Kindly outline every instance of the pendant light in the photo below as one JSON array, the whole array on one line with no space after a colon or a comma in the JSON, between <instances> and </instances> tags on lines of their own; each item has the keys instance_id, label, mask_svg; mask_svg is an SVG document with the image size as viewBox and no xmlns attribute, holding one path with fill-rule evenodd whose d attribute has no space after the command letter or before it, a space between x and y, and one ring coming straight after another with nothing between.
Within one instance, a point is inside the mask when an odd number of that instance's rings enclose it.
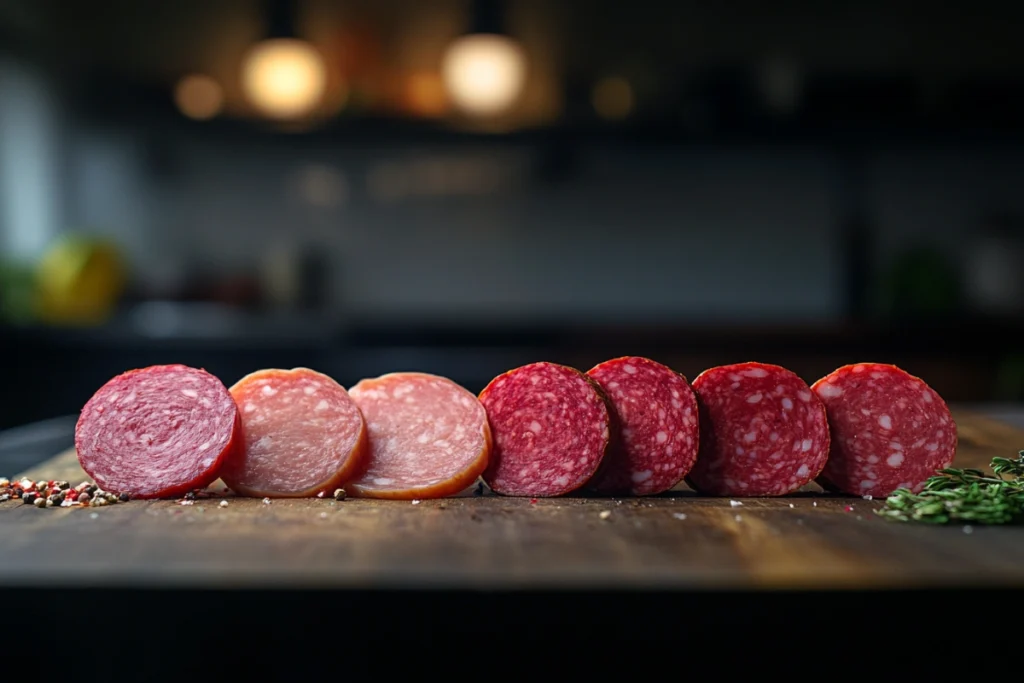
<instances>
[{"instance_id":1,"label":"pendant light","mask_svg":"<svg viewBox=\"0 0 1024 683\"><path fill-rule=\"evenodd\" d=\"M475 0L472 7L471 31L455 40L448 46L442 61L442 77L452 102L465 113L481 117L495 116L505 112L513 106L525 86L527 66L525 53L521 45L506 34L503 20L504 4L496 0Z\"/></svg>"},{"instance_id":2,"label":"pendant light","mask_svg":"<svg viewBox=\"0 0 1024 683\"><path fill-rule=\"evenodd\" d=\"M295 29L293 4L288 0L269 0L270 31L266 39L255 45L245 55L242 71L242 87L250 103L266 116L276 119L289 120L302 118L313 112L321 103L326 90L327 76L324 58L312 44L298 38Z\"/></svg>"}]
</instances>

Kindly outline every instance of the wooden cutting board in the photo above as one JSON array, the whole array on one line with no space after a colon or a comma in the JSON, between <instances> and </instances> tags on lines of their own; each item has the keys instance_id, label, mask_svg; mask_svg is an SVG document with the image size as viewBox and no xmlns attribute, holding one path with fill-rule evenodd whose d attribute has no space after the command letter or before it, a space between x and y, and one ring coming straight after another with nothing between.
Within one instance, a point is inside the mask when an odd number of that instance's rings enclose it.
<instances>
[{"instance_id":1,"label":"wooden cutting board","mask_svg":"<svg viewBox=\"0 0 1024 683\"><path fill-rule=\"evenodd\" d=\"M702 499L685 490L648 499L519 499L466 493L454 498L413 502L317 499L260 501L223 495L186 506L177 501L132 502L99 508L40 509L14 502L0 505L0 533L5 545L0 557L0 580L8 586L122 586L364 588L596 588L663 589L856 588L970 586L1024 586L1024 528L936 527L889 522L871 514L880 502L830 496L816 488L784 499ZM1024 431L957 409L960 443L956 466L986 468L994 456L1014 457L1024 446ZM33 478L84 480L73 452L65 452L23 475Z\"/></svg>"}]
</instances>

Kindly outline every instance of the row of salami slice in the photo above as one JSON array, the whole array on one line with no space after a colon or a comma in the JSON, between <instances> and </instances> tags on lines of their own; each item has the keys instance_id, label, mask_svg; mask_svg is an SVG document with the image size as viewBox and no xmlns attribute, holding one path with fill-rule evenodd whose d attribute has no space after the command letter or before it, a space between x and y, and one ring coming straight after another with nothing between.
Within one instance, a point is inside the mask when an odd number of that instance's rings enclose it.
<instances>
[{"instance_id":1,"label":"row of salami slice","mask_svg":"<svg viewBox=\"0 0 1024 683\"><path fill-rule=\"evenodd\" d=\"M816 481L831 492L880 497L899 487L919 490L928 477L951 463L957 445L956 426L943 400L924 382L891 365L864 363L842 367L810 386L788 369L757 362L709 368L690 383L683 375L651 359L632 356L605 361L587 372L545 361L522 366L494 378L477 397L446 377L404 371L363 380L347 390L325 374L304 368L259 370L228 388L206 371L181 365L164 365L129 371L107 382L84 406L76 428L76 447L82 468L105 489L143 498L174 497L220 480L241 496L300 497L323 495L343 486L352 496L399 499L434 498L457 494L481 479L498 495L545 497L573 494L636 496L659 494L684 482L699 493L721 496L780 496Z\"/></svg>"}]
</instances>

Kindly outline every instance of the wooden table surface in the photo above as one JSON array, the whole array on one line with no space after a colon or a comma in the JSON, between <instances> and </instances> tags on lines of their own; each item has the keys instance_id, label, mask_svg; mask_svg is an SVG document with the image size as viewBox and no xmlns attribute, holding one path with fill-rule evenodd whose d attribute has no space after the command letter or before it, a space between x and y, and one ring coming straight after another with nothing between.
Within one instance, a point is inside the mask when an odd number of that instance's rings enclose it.
<instances>
[{"instance_id":1,"label":"wooden table surface","mask_svg":"<svg viewBox=\"0 0 1024 683\"><path fill-rule=\"evenodd\" d=\"M881 502L827 495L812 485L807 492L775 499L700 498L685 490L647 499L528 499L466 494L444 500L402 501L279 499L269 502L223 495L186 506L177 501L136 501L99 508L38 509L15 501L0 505L0 534L6 547L0 557L0 579L6 586L112 586L351 589L430 588L517 589L851 589L909 587L1024 586L1024 528L940 527L891 522L871 514ZM986 468L993 456L1014 456L1024 445L1024 430L957 410L960 441L956 465ZM84 480L72 451L23 474L32 478Z\"/></svg>"}]
</instances>

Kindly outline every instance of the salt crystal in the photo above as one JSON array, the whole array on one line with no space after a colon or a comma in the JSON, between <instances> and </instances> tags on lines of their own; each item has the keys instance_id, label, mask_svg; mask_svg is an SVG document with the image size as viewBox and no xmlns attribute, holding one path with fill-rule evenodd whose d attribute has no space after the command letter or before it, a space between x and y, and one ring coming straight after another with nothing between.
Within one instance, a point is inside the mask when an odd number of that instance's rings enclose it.
<instances>
[{"instance_id":1,"label":"salt crystal","mask_svg":"<svg viewBox=\"0 0 1024 683\"><path fill-rule=\"evenodd\" d=\"M743 504L742 502L734 500L730 500L730 506L735 507L742 506Z\"/></svg>"},{"instance_id":2,"label":"salt crystal","mask_svg":"<svg viewBox=\"0 0 1024 683\"><path fill-rule=\"evenodd\" d=\"M605 510L601 512L600 511L599 517L602 519L607 519L611 516L611 512L609 510Z\"/></svg>"},{"instance_id":3,"label":"salt crystal","mask_svg":"<svg viewBox=\"0 0 1024 683\"><path fill-rule=\"evenodd\" d=\"M676 512L678 513L673 513L673 517L680 520L685 520L688 516L684 513L680 513Z\"/></svg>"},{"instance_id":4,"label":"salt crystal","mask_svg":"<svg viewBox=\"0 0 1024 683\"><path fill-rule=\"evenodd\" d=\"M795 505L793 503L789 503L789 507L791 508L795 508Z\"/></svg>"},{"instance_id":5,"label":"salt crystal","mask_svg":"<svg viewBox=\"0 0 1024 683\"><path fill-rule=\"evenodd\" d=\"M193 500L182 500L181 502L180 500L180 505L191 505L195 504Z\"/></svg>"},{"instance_id":6,"label":"salt crystal","mask_svg":"<svg viewBox=\"0 0 1024 683\"><path fill-rule=\"evenodd\" d=\"M325 493L324 491L320 491L317 495L318 498L323 498Z\"/></svg>"},{"instance_id":7,"label":"salt crystal","mask_svg":"<svg viewBox=\"0 0 1024 683\"><path fill-rule=\"evenodd\" d=\"M326 519L328 516L329 515L325 512L321 512L320 514L320 518L322 519Z\"/></svg>"},{"instance_id":8,"label":"salt crystal","mask_svg":"<svg viewBox=\"0 0 1024 683\"><path fill-rule=\"evenodd\" d=\"M813 501L812 504L815 507L817 507L817 502L815 501Z\"/></svg>"},{"instance_id":9,"label":"salt crystal","mask_svg":"<svg viewBox=\"0 0 1024 683\"><path fill-rule=\"evenodd\" d=\"M97 519L99 515L95 512L94 512L90 514L90 518L93 519Z\"/></svg>"},{"instance_id":10,"label":"salt crystal","mask_svg":"<svg viewBox=\"0 0 1024 683\"><path fill-rule=\"evenodd\" d=\"M262 502L264 503L262 504L268 505L272 503L271 499L269 497L265 497Z\"/></svg>"},{"instance_id":11,"label":"salt crystal","mask_svg":"<svg viewBox=\"0 0 1024 683\"><path fill-rule=\"evenodd\" d=\"M736 515L735 517L735 521L738 522L740 522L742 518L741 517L740 515Z\"/></svg>"},{"instance_id":12,"label":"salt crystal","mask_svg":"<svg viewBox=\"0 0 1024 683\"><path fill-rule=\"evenodd\" d=\"M869 501L873 499L873 496L869 494L862 496L863 499Z\"/></svg>"},{"instance_id":13,"label":"salt crystal","mask_svg":"<svg viewBox=\"0 0 1024 683\"><path fill-rule=\"evenodd\" d=\"M974 533L973 532L973 527L969 525L965 525L963 528L963 533L968 534Z\"/></svg>"},{"instance_id":14,"label":"salt crystal","mask_svg":"<svg viewBox=\"0 0 1024 683\"><path fill-rule=\"evenodd\" d=\"M421 503L421 501L419 500L412 500L412 505L417 505Z\"/></svg>"},{"instance_id":15,"label":"salt crystal","mask_svg":"<svg viewBox=\"0 0 1024 683\"><path fill-rule=\"evenodd\" d=\"M223 500L219 502L219 507L223 508L228 506L229 505L228 501L224 500Z\"/></svg>"}]
</instances>

